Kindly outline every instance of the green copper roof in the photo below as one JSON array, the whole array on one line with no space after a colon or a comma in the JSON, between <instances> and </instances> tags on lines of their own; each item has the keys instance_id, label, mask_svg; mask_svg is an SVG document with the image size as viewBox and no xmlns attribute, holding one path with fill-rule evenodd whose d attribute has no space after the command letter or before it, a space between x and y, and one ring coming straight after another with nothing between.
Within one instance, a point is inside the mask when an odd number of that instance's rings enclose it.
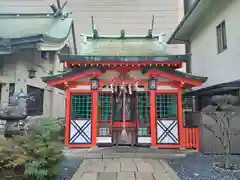
<instances>
[{"instance_id":1,"label":"green copper roof","mask_svg":"<svg viewBox=\"0 0 240 180\"><path fill-rule=\"evenodd\" d=\"M163 45L159 42L157 36L156 38L138 37L130 37L120 38L109 37L105 38L87 38L86 42L82 42L80 47L80 51L79 55L88 56L86 55L93 56L162 56L167 55L167 54Z\"/></svg>"},{"instance_id":2,"label":"green copper roof","mask_svg":"<svg viewBox=\"0 0 240 180\"><path fill-rule=\"evenodd\" d=\"M0 24L2 24L0 27L0 54L4 52L5 48L4 50L1 46L7 45L11 49L15 49L16 46L20 46L33 47L28 44L35 44L39 50L59 50L64 43L67 39L71 28L72 19L68 18L62 19L58 17L54 17L51 15L43 14L37 15L18 15L14 14L10 15L6 15L0 14Z\"/></svg>"},{"instance_id":3,"label":"green copper roof","mask_svg":"<svg viewBox=\"0 0 240 180\"><path fill-rule=\"evenodd\" d=\"M60 54L59 56L60 62L71 61L75 61L98 62L104 61L113 62L141 62L145 61L164 62L171 62L175 61L176 62L183 61L187 61L187 59L188 55L174 55L156 56L110 56L102 55L104 56L88 55L76 55Z\"/></svg>"},{"instance_id":4,"label":"green copper roof","mask_svg":"<svg viewBox=\"0 0 240 180\"><path fill-rule=\"evenodd\" d=\"M145 73L150 70L155 68L165 72L168 72L175 75L189 79L196 80L203 82L205 82L207 79L207 77L205 77L197 76L182 72L169 67L157 67L151 66L153 67L145 67L141 68L142 72ZM104 67L80 67L78 68L72 69L71 71L57 75L44 77L41 79L45 82L52 80L55 80L70 76L71 76L80 72L82 72L92 68L96 69L96 68L102 71L104 71Z\"/></svg>"},{"instance_id":5,"label":"green copper roof","mask_svg":"<svg viewBox=\"0 0 240 180\"><path fill-rule=\"evenodd\" d=\"M164 67L159 67L159 66L157 67L144 67L142 68L142 72L145 73L150 70L154 68L154 69L158 69L162 71L177 75L178 76L183 77L188 79L197 80L203 82L203 83L207 81L208 78L206 77L198 76L187 73L182 72L169 67L163 66Z\"/></svg>"},{"instance_id":6,"label":"green copper roof","mask_svg":"<svg viewBox=\"0 0 240 180\"><path fill-rule=\"evenodd\" d=\"M51 76L42 77L42 80L45 82L53 80L61 79L62 78L72 76L78 73L83 72L90 69L97 69L101 71L104 71L104 68L102 67L78 67L79 68L74 68L69 71L59 74Z\"/></svg>"},{"instance_id":7,"label":"green copper roof","mask_svg":"<svg viewBox=\"0 0 240 180\"><path fill-rule=\"evenodd\" d=\"M57 39L67 38L66 37L69 32L69 28L72 22L72 20L68 18L67 18L63 20L60 18L55 18L52 16L46 16L48 15L42 16L34 16L14 15L5 16L7 15L1 16L0 14L0 22L2 25L0 28L0 37L3 38L19 38L33 36L40 35L40 34L50 38Z\"/></svg>"}]
</instances>

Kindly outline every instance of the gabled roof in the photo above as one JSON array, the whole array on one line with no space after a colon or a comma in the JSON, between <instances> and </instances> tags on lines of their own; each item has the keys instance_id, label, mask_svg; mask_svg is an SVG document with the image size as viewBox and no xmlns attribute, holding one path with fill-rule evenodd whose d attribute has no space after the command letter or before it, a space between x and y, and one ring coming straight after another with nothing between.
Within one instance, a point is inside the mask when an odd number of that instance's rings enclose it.
<instances>
[{"instance_id":1,"label":"gabled roof","mask_svg":"<svg viewBox=\"0 0 240 180\"><path fill-rule=\"evenodd\" d=\"M167 62L171 63L178 62L187 61L189 55L170 55L166 53L164 45L159 41L158 36L123 36L125 37L117 36L103 36L93 37L87 36L82 38L86 40L82 40L79 54L75 55L65 54L60 54L59 56L60 62L88 63L89 62L95 63L108 62L142 62L146 61L147 62Z\"/></svg>"},{"instance_id":2,"label":"gabled roof","mask_svg":"<svg viewBox=\"0 0 240 180\"><path fill-rule=\"evenodd\" d=\"M141 68L141 70L143 73L147 73L149 71L153 69L156 69L161 71L165 73L169 73L173 75L175 75L182 78L190 80L195 80L200 82L203 83L207 80L207 77L205 77L197 76L182 72L169 67L156 67L152 66L154 67L145 67ZM49 81L53 81L62 79L70 77L80 73L82 73L85 71L91 70L92 69L96 69L100 71L104 72L105 68L103 67L78 67L80 68L75 68L67 72L57 75L52 76L42 77L42 80L47 83Z\"/></svg>"},{"instance_id":3,"label":"gabled roof","mask_svg":"<svg viewBox=\"0 0 240 180\"><path fill-rule=\"evenodd\" d=\"M158 41L158 37L157 36L153 37L135 36L128 36L124 37L116 36L106 36L104 37L96 37L98 38L87 37L87 41L81 43L81 47L80 54L78 55L89 56L142 56L162 56L167 55L167 54L162 44Z\"/></svg>"},{"instance_id":4,"label":"gabled roof","mask_svg":"<svg viewBox=\"0 0 240 180\"><path fill-rule=\"evenodd\" d=\"M2 24L0 27L0 54L8 54L23 48L32 48L36 47L38 50L49 51L57 51L61 49L65 44L71 29L72 19L68 18L63 19L60 17L54 17L53 14L0 14L0 24Z\"/></svg>"},{"instance_id":5,"label":"gabled roof","mask_svg":"<svg viewBox=\"0 0 240 180\"><path fill-rule=\"evenodd\" d=\"M170 37L167 42L169 44L183 44L188 42L193 33L199 25L200 24L207 19L211 17L208 16L213 12L213 9L215 9L221 6L222 7L226 6L227 1L225 0L216 0L218 1L212 0L195 0L191 8L188 12L184 17L173 33Z\"/></svg>"}]
</instances>

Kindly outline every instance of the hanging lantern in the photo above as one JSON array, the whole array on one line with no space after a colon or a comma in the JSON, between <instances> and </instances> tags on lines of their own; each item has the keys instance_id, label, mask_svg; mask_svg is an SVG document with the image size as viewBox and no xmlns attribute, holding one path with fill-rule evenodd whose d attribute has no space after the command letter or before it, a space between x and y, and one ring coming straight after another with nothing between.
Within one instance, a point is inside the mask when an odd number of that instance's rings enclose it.
<instances>
[{"instance_id":1,"label":"hanging lantern","mask_svg":"<svg viewBox=\"0 0 240 180\"><path fill-rule=\"evenodd\" d=\"M99 80L96 78L92 78L91 81L91 89L93 90L97 90L99 87Z\"/></svg>"},{"instance_id":2,"label":"hanging lantern","mask_svg":"<svg viewBox=\"0 0 240 180\"><path fill-rule=\"evenodd\" d=\"M149 79L148 85L150 90L156 90L157 88L157 79L152 77L153 78Z\"/></svg>"},{"instance_id":3,"label":"hanging lantern","mask_svg":"<svg viewBox=\"0 0 240 180\"><path fill-rule=\"evenodd\" d=\"M27 76L31 79L32 79L36 77L36 70L32 68L28 70L29 75Z\"/></svg>"}]
</instances>

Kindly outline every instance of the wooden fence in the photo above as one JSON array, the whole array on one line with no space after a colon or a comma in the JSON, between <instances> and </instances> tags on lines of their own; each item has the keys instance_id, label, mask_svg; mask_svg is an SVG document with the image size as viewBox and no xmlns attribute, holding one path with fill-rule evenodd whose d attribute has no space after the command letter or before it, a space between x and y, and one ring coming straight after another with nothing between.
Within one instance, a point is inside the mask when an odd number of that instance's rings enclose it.
<instances>
[{"instance_id":1,"label":"wooden fence","mask_svg":"<svg viewBox=\"0 0 240 180\"><path fill-rule=\"evenodd\" d=\"M199 129L197 128L184 128L184 147L188 149L197 149L195 150L199 152L200 151L199 138Z\"/></svg>"}]
</instances>

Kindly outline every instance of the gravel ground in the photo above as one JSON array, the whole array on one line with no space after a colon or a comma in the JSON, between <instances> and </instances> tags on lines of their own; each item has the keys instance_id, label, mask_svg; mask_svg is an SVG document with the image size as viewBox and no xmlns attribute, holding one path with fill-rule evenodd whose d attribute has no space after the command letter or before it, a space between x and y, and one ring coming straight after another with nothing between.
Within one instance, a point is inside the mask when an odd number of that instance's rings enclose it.
<instances>
[{"instance_id":1,"label":"gravel ground","mask_svg":"<svg viewBox=\"0 0 240 180\"><path fill-rule=\"evenodd\" d=\"M200 153L195 153L193 154L187 155L187 157L183 159L180 159L168 160L169 165L176 171L181 180L240 180L240 172L233 172L218 170L213 167L212 164L217 161L222 160L222 156L220 155L204 155ZM239 164L240 164L240 156L238 156L234 155L233 157L232 155L232 162Z\"/></svg>"},{"instance_id":2,"label":"gravel ground","mask_svg":"<svg viewBox=\"0 0 240 180\"><path fill-rule=\"evenodd\" d=\"M55 179L58 180L71 180L72 177L80 166L82 162L82 160L78 158L74 157L65 157L62 162L61 165L61 170L60 175Z\"/></svg>"}]
</instances>

